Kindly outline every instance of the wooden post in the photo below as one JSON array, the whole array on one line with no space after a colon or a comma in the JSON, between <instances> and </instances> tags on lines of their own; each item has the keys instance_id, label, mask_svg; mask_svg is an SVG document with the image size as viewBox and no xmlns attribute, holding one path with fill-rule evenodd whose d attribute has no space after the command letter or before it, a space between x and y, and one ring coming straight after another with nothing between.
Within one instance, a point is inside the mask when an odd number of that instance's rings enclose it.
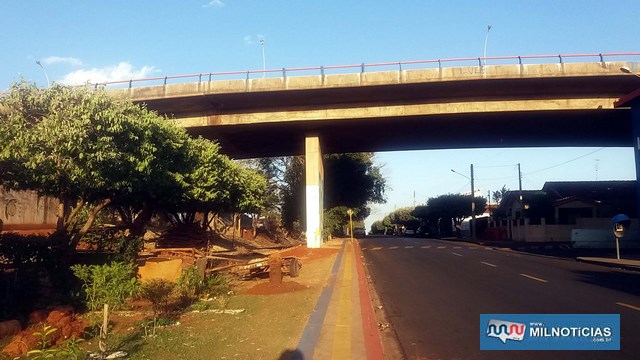
<instances>
[{"instance_id":1,"label":"wooden post","mask_svg":"<svg viewBox=\"0 0 640 360\"><path fill-rule=\"evenodd\" d=\"M107 341L108 323L109 305L105 303L104 305L103 312L103 322L100 333L99 347L101 352L103 353L107 351Z\"/></svg>"},{"instance_id":2,"label":"wooden post","mask_svg":"<svg viewBox=\"0 0 640 360\"><path fill-rule=\"evenodd\" d=\"M269 262L269 280L272 285L281 285L283 276L282 271L282 257L278 254L273 254L269 256L268 264Z\"/></svg>"}]
</instances>

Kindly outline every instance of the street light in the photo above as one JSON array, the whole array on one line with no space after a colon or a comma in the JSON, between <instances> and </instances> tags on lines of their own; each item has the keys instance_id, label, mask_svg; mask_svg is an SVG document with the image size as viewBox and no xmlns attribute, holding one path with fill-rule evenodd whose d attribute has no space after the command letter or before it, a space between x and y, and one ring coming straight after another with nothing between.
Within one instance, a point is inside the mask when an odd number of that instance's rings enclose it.
<instances>
[{"instance_id":1,"label":"street light","mask_svg":"<svg viewBox=\"0 0 640 360\"><path fill-rule=\"evenodd\" d=\"M621 72L622 71L624 73L635 75L635 76L640 77L640 74L632 72L631 69L625 66L619 68Z\"/></svg>"},{"instance_id":2,"label":"street light","mask_svg":"<svg viewBox=\"0 0 640 360\"><path fill-rule=\"evenodd\" d=\"M471 186L471 212L472 210L471 228L472 240L475 241L476 239L476 221L475 211L476 207L475 200L474 177L473 163L470 166L470 177L460 173L452 169L450 170L453 172L466 178L470 180Z\"/></svg>"},{"instance_id":3,"label":"street light","mask_svg":"<svg viewBox=\"0 0 640 360\"><path fill-rule=\"evenodd\" d=\"M353 241L353 224L352 219L353 211L352 209L348 209L347 212L349 216L350 234L351 241Z\"/></svg>"},{"instance_id":4,"label":"street light","mask_svg":"<svg viewBox=\"0 0 640 360\"><path fill-rule=\"evenodd\" d=\"M263 71L263 78L265 77L266 71L266 59L265 54L264 39L260 39L260 42L262 50Z\"/></svg>"},{"instance_id":5,"label":"street light","mask_svg":"<svg viewBox=\"0 0 640 360\"><path fill-rule=\"evenodd\" d=\"M484 60L483 67L483 76L486 76L486 55L487 45L488 41L489 33L492 27L493 26L489 24L488 26L487 24L487 32L485 38L483 54L483 62Z\"/></svg>"},{"instance_id":6,"label":"street light","mask_svg":"<svg viewBox=\"0 0 640 360\"><path fill-rule=\"evenodd\" d=\"M35 63L41 67L45 75L47 82L47 87L50 87L50 83L48 75L45 69L39 60L36 60Z\"/></svg>"}]
</instances>

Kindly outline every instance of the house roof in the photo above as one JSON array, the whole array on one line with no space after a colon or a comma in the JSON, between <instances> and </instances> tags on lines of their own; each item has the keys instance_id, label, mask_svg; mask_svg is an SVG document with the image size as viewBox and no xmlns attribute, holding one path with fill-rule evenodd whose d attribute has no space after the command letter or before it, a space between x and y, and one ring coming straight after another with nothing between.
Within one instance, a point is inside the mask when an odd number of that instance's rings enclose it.
<instances>
[{"instance_id":1,"label":"house roof","mask_svg":"<svg viewBox=\"0 0 640 360\"><path fill-rule=\"evenodd\" d=\"M546 192L552 200L556 200L573 197L585 200L600 201L600 202L612 199L622 199L635 198L636 194L636 181L559 181L555 182L546 182L541 190Z\"/></svg>"},{"instance_id":2,"label":"house roof","mask_svg":"<svg viewBox=\"0 0 640 360\"><path fill-rule=\"evenodd\" d=\"M600 205L609 204L609 207L613 207L611 211L620 210L635 214L636 186L636 180L630 181L554 181L546 182L541 190L522 190L523 203L542 196L546 197L557 206L564 203L577 200ZM501 202L499 208L508 207L518 200L520 194L520 190L511 190L506 193Z\"/></svg>"}]
</instances>

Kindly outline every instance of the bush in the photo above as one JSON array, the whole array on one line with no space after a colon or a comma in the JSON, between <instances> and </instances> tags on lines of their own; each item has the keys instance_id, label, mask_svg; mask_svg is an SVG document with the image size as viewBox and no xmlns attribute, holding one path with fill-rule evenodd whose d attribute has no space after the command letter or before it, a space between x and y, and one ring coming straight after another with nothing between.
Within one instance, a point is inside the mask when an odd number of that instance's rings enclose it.
<instances>
[{"instance_id":1,"label":"bush","mask_svg":"<svg viewBox=\"0 0 640 360\"><path fill-rule=\"evenodd\" d=\"M116 310L121 309L127 299L138 294L140 289L140 285L136 275L134 264L119 262L113 262L105 265L74 265L72 269L74 273L83 283L83 288L85 296L87 308L91 311L95 311L101 309L104 303L108 304L111 309Z\"/></svg>"},{"instance_id":2,"label":"bush","mask_svg":"<svg viewBox=\"0 0 640 360\"><path fill-rule=\"evenodd\" d=\"M182 271L182 272L177 282L180 289L183 295L191 298L198 297L205 294L212 295L220 294L226 292L228 289L228 285L225 279L218 274L204 278L199 273L197 268L190 268Z\"/></svg>"},{"instance_id":3,"label":"bush","mask_svg":"<svg viewBox=\"0 0 640 360\"><path fill-rule=\"evenodd\" d=\"M25 236L13 233L1 233L0 238L0 267L5 267L9 271L0 271L0 288L6 291L0 298L0 319L21 318L36 308L57 303L64 303L69 300L63 297L68 296L71 274L65 262L66 258L62 254L62 250L54 240L41 236Z\"/></svg>"},{"instance_id":4,"label":"bush","mask_svg":"<svg viewBox=\"0 0 640 360\"><path fill-rule=\"evenodd\" d=\"M141 294L142 298L149 300L152 304L153 314L152 327L152 331L151 335L155 335L157 325L159 325L158 320L159 315L162 315L167 313L169 309L169 299L175 287L175 284L169 281L160 279L153 279L150 281L142 285ZM145 330L145 335L149 335L147 329L149 323L144 323L143 326Z\"/></svg>"},{"instance_id":5,"label":"bush","mask_svg":"<svg viewBox=\"0 0 640 360\"><path fill-rule=\"evenodd\" d=\"M142 285L141 290L141 297L148 300L152 303L152 308L154 313L154 317L168 312L168 307L169 299L175 287L175 284L169 281L161 279L154 279Z\"/></svg>"}]
</instances>

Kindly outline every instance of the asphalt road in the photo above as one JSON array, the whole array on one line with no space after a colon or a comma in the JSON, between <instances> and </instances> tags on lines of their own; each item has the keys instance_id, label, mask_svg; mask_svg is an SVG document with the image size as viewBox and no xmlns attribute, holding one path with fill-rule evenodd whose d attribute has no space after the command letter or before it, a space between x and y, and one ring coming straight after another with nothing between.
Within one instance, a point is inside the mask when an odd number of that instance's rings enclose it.
<instances>
[{"instance_id":1,"label":"asphalt road","mask_svg":"<svg viewBox=\"0 0 640 360\"><path fill-rule=\"evenodd\" d=\"M408 359L591 359L640 359L640 272L621 270L563 259L505 251L463 242L416 238L388 237L367 237L360 240L365 262L375 288L384 306L389 321L396 333L403 352ZM531 314L621 314L621 351L480 351L479 315L485 313Z\"/></svg>"}]
</instances>

